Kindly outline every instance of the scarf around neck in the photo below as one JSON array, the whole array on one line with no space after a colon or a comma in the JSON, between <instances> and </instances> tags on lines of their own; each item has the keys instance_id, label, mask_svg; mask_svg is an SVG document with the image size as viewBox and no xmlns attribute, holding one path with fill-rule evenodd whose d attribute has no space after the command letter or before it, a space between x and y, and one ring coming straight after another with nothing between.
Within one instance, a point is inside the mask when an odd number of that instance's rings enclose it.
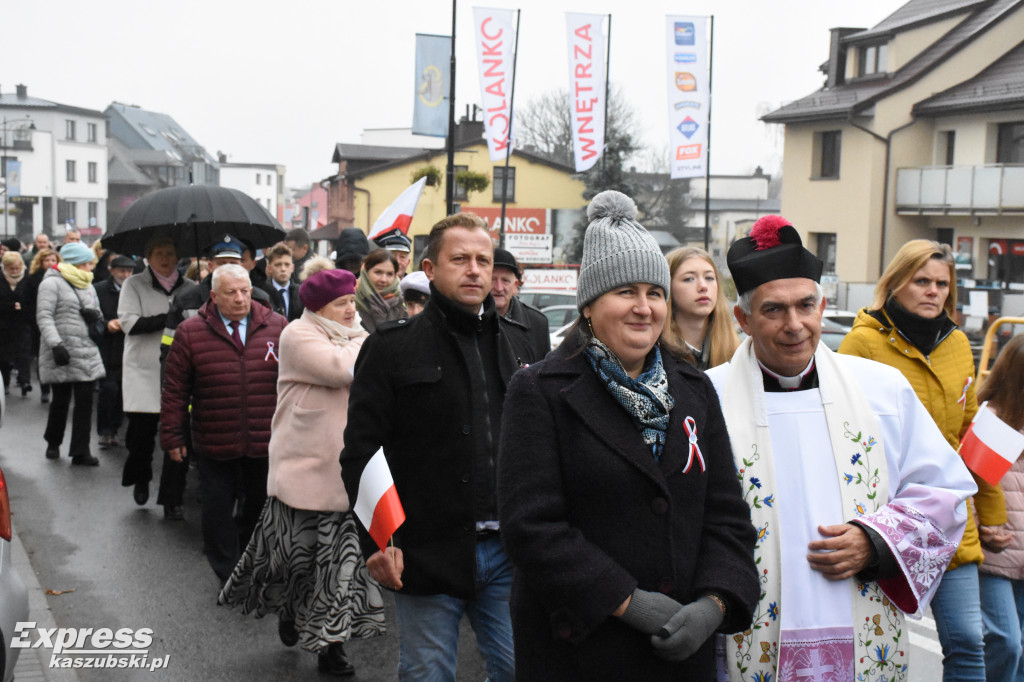
<instances>
[{"instance_id":1,"label":"scarf around neck","mask_svg":"<svg viewBox=\"0 0 1024 682\"><path fill-rule=\"evenodd\" d=\"M584 354L588 362L613 398L625 409L640 432L646 445L650 446L655 460L659 459L666 437L670 412L675 402L668 391L668 381L658 346L654 345L654 353L650 355L643 370L635 380L629 376L614 352L594 336L586 345Z\"/></svg>"},{"instance_id":2,"label":"scarf around neck","mask_svg":"<svg viewBox=\"0 0 1024 682\"><path fill-rule=\"evenodd\" d=\"M949 324L950 330L956 326L944 311L935 318L925 318L908 311L899 304L894 298L890 297L884 305L884 311L900 333L927 357L946 335Z\"/></svg>"},{"instance_id":3,"label":"scarf around neck","mask_svg":"<svg viewBox=\"0 0 1024 682\"><path fill-rule=\"evenodd\" d=\"M12 291L16 288L19 283L24 279L25 275L25 268L22 269L19 275L12 277L4 267L3 271L4 277L8 283Z\"/></svg>"},{"instance_id":4,"label":"scarf around neck","mask_svg":"<svg viewBox=\"0 0 1024 682\"><path fill-rule=\"evenodd\" d=\"M355 327L347 327L335 321L320 315L308 309L304 309L301 317L323 331L330 341L337 346L343 346L349 343L352 339L367 336L368 332L362 328L358 312L354 320Z\"/></svg>"},{"instance_id":5,"label":"scarf around neck","mask_svg":"<svg viewBox=\"0 0 1024 682\"><path fill-rule=\"evenodd\" d=\"M386 320L390 309L400 300L397 295L400 290L397 276L392 284L379 293L371 282L365 268L361 273L357 281L356 298L371 315L377 323Z\"/></svg>"},{"instance_id":6,"label":"scarf around neck","mask_svg":"<svg viewBox=\"0 0 1024 682\"><path fill-rule=\"evenodd\" d=\"M93 272L82 270L73 265L63 262L59 262L55 267L63 278L76 288L81 289L85 289L89 287L93 280Z\"/></svg>"},{"instance_id":7,"label":"scarf around neck","mask_svg":"<svg viewBox=\"0 0 1024 682\"><path fill-rule=\"evenodd\" d=\"M180 276L177 268L173 269L171 275L167 276L163 276L150 267L150 271L153 277L159 284L163 288L165 292L170 293L176 284Z\"/></svg>"}]
</instances>

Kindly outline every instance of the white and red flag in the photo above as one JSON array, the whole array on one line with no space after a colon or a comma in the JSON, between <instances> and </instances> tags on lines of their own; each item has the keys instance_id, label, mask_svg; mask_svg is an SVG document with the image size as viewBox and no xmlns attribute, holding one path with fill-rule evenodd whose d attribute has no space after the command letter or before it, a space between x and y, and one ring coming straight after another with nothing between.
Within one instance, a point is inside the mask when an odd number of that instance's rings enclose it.
<instances>
[{"instance_id":1,"label":"white and red flag","mask_svg":"<svg viewBox=\"0 0 1024 682\"><path fill-rule=\"evenodd\" d=\"M514 88L513 77L514 71L516 28L516 15L514 10L474 7L474 38L477 50L484 121L490 161L505 160L509 145L512 144L512 124L511 95Z\"/></svg>"},{"instance_id":2,"label":"white and red flag","mask_svg":"<svg viewBox=\"0 0 1024 682\"><path fill-rule=\"evenodd\" d=\"M992 485L996 486L1024 449L1024 435L1001 420L987 407L987 402L981 405L960 445L959 452L969 469Z\"/></svg>"},{"instance_id":3,"label":"white and red flag","mask_svg":"<svg viewBox=\"0 0 1024 682\"><path fill-rule=\"evenodd\" d=\"M382 447L370 459L361 475L354 512L381 550L385 550L393 534L402 524L406 517L400 501Z\"/></svg>"},{"instance_id":4,"label":"white and red flag","mask_svg":"<svg viewBox=\"0 0 1024 682\"><path fill-rule=\"evenodd\" d=\"M407 235L414 214L426 183L426 176L411 185L398 196L395 201L384 210L372 226L368 238L373 240L395 230L399 230Z\"/></svg>"}]
</instances>

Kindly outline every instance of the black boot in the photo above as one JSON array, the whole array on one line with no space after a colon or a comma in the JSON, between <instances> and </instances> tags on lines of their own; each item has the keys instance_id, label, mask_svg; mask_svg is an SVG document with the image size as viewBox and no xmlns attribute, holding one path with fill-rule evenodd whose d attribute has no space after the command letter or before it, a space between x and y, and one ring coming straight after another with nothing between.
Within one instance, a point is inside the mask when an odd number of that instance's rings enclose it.
<instances>
[{"instance_id":1,"label":"black boot","mask_svg":"<svg viewBox=\"0 0 1024 682\"><path fill-rule=\"evenodd\" d=\"M335 676L342 677L351 676L355 674L355 669L348 660L343 648L342 643L330 643L325 652L318 654L318 668L320 672Z\"/></svg>"},{"instance_id":2,"label":"black boot","mask_svg":"<svg viewBox=\"0 0 1024 682\"><path fill-rule=\"evenodd\" d=\"M279 617L278 628L278 632L281 642L288 647L293 647L298 643L299 635L296 629L294 621L285 619L284 617Z\"/></svg>"}]
</instances>

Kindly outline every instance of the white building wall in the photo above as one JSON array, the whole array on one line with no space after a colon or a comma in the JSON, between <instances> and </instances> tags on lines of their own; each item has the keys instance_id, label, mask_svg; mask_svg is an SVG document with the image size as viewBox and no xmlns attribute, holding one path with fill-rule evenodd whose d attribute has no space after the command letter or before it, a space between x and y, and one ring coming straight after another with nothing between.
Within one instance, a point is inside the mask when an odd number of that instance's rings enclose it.
<instances>
[{"instance_id":1,"label":"white building wall","mask_svg":"<svg viewBox=\"0 0 1024 682\"><path fill-rule=\"evenodd\" d=\"M278 210L278 188L279 180L275 169L261 166L220 165L220 186L239 190L247 194L258 202L276 217Z\"/></svg>"}]
</instances>

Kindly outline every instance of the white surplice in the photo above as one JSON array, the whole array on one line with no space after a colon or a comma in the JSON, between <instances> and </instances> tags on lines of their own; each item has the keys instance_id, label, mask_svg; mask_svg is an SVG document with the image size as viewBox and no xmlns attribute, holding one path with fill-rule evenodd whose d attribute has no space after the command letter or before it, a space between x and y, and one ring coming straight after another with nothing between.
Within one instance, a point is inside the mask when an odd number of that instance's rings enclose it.
<instances>
[{"instance_id":1,"label":"white surplice","mask_svg":"<svg viewBox=\"0 0 1024 682\"><path fill-rule=\"evenodd\" d=\"M872 630L880 630L878 623L855 623L851 589L885 603L885 608L919 616L927 606L963 532L966 519L965 499L976 491L975 483L958 455L952 450L904 377L893 368L862 358L837 355L820 345L818 353L830 353L823 361L836 365L860 387L876 419L888 472L888 498L873 511L860 508L852 515L843 510L841 486L850 485L857 466L844 467L846 454L834 455L823 404L830 387L781 393L765 393L759 383L753 387L751 414L742 417L754 421L756 411L764 409L770 436L771 475L760 479L743 478L743 444L732 443L739 473L750 503L769 504L779 520L770 541L781 557L781 586L770 584L776 577L766 568L763 578L767 596L756 610L763 628L780 627L779 639L753 647L749 630L745 644L739 634L721 639L720 645L726 670L733 679L759 679L833 682L860 679L905 679L909 652L904 639L900 646L877 650L883 663L870 670L855 661L855 636L875 649L883 639L871 643ZM817 526L844 524L855 519L883 535L901 570L897 577L850 586L853 580L830 581L809 567L807 544L822 538ZM724 405L730 364L707 371ZM856 448L850 450L852 465L858 464ZM737 353L752 349L747 341ZM749 648L741 661L738 651Z\"/></svg>"}]
</instances>

